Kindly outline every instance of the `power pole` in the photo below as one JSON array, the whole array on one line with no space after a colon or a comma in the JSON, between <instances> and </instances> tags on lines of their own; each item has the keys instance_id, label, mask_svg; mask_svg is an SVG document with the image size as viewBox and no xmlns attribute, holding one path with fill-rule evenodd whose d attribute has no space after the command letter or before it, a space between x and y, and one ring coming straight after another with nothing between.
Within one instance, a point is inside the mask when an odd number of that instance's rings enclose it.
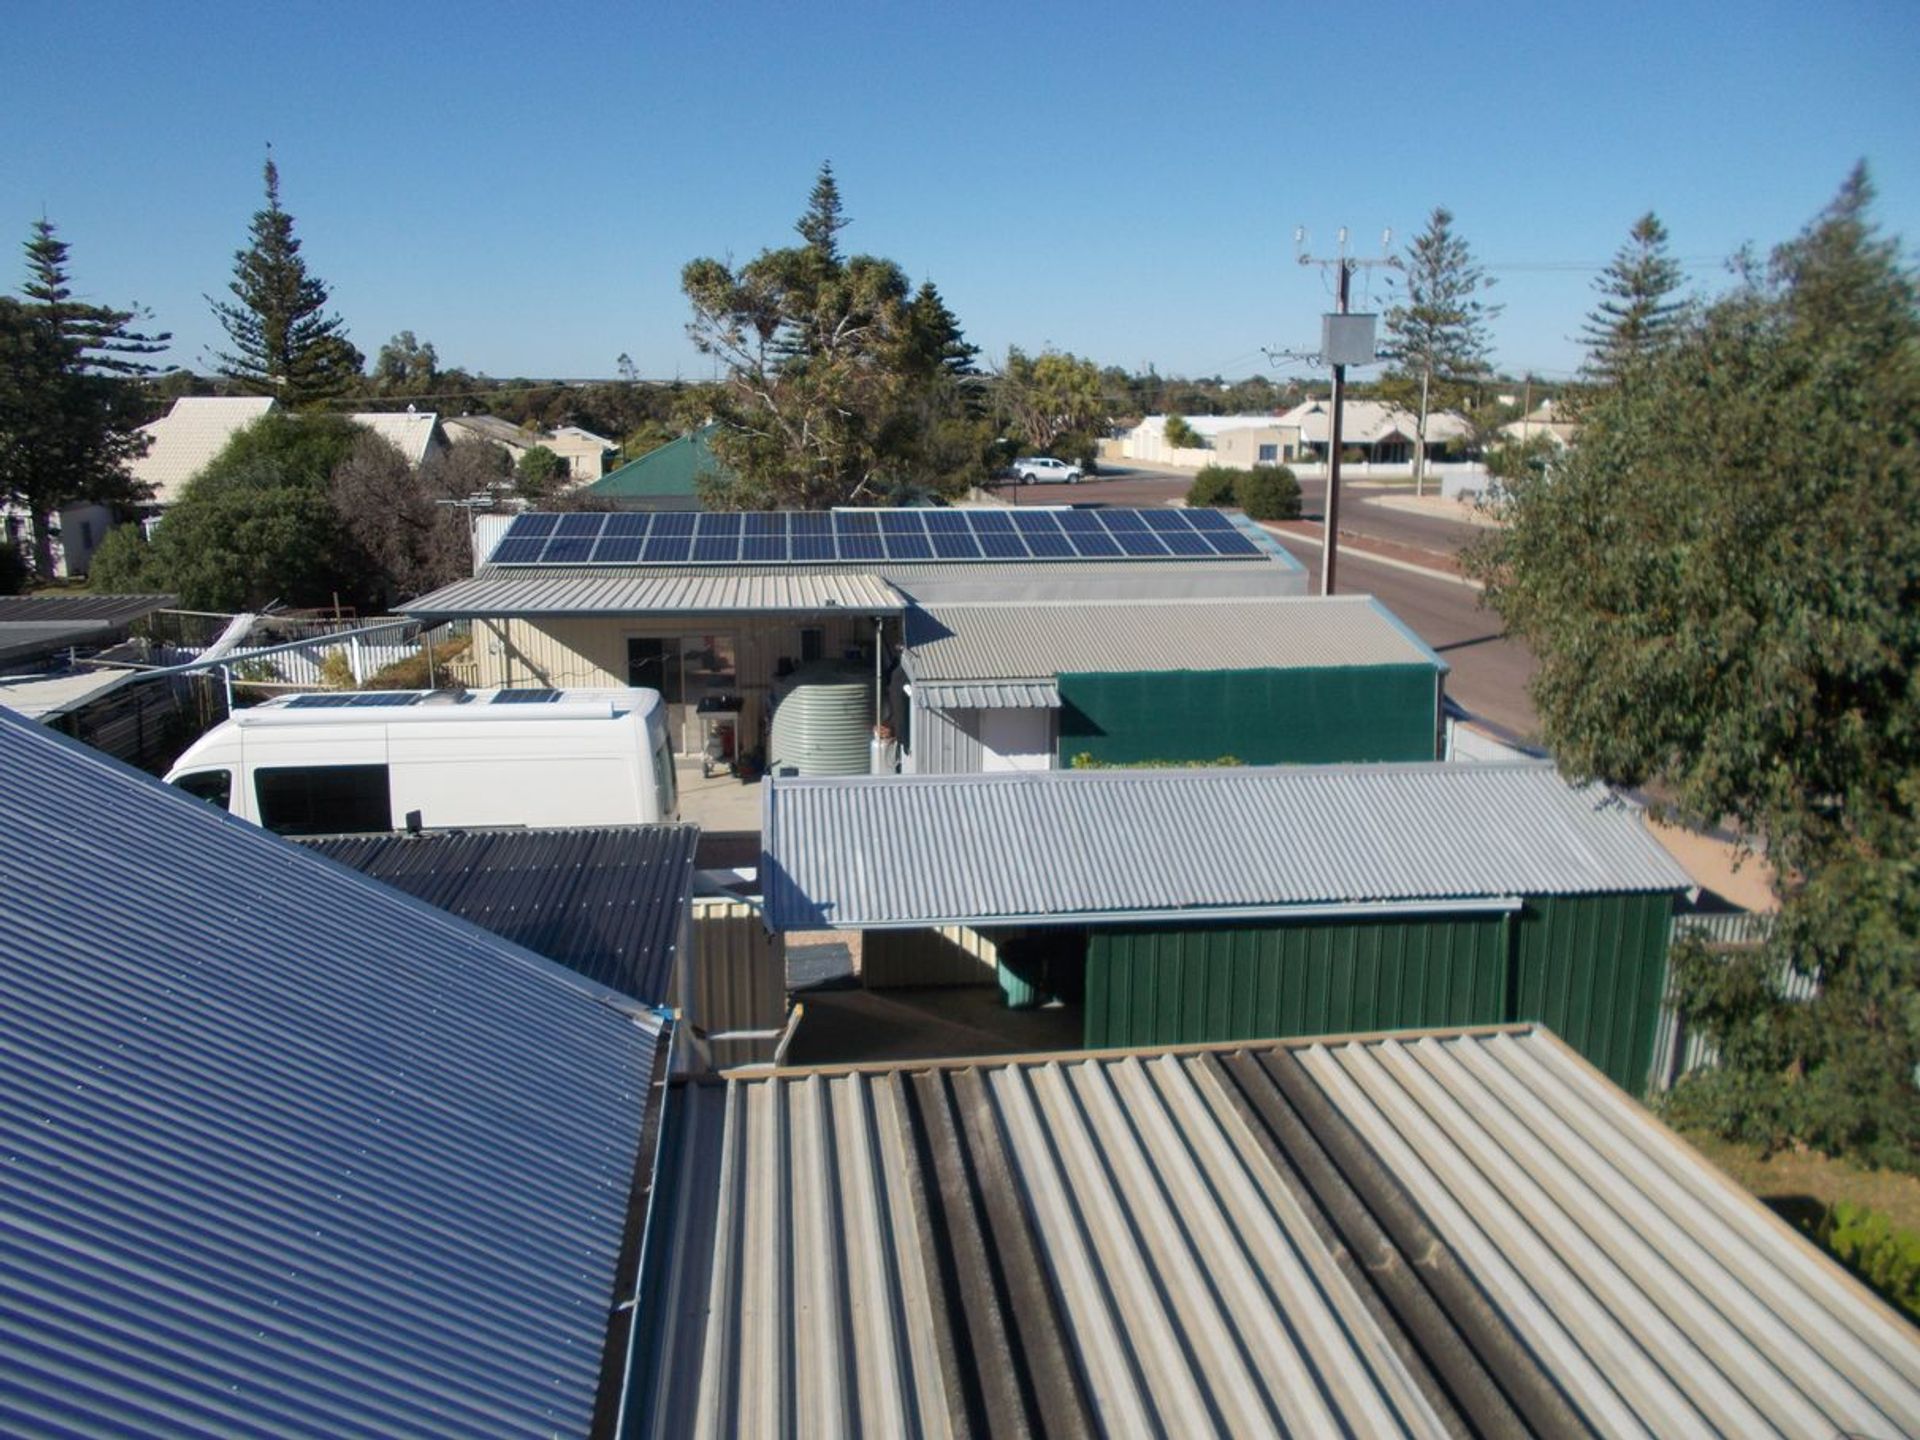
<instances>
[{"instance_id":1,"label":"power pole","mask_svg":"<svg viewBox=\"0 0 1920 1440\"><path fill-rule=\"evenodd\" d=\"M1338 232L1338 246L1335 256L1316 258L1307 253L1305 230L1296 230L1299 264L1332 267L1337 272L1336 312L1323 318L1323 335L1320 360L1331 365L1332 375L1323 556L1320 592L1323 597L1335 593L1345 375L1348 364L1369 364L1375 362L1375 315L1350 315L1350 283L1355 270L1369 268L1400 268L1400 261L1386 253L1391 245L1391 230L1382 233L1382 258L1362 260L1347 254L1348 230L1343 226Z\"/></svg>"}]
</instances>

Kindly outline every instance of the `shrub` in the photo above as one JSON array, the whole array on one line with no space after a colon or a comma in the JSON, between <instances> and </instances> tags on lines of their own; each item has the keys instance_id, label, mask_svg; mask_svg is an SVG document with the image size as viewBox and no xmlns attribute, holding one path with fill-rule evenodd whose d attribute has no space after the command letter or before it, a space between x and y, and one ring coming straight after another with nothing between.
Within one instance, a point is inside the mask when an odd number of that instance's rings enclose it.
<instances>
[{"instance_id":1,"label":"shrub","mask_svg":"<svg viewBox=\"0 0 1920 1440\"><path fill-rule=\"evenodd\" d=\"M1203 507L1236 505L1236 483L1245 473L1228 467L1209 465L1197 473L1186 497L1186 503L1190 506Z\"/></svg>"},{"instance_id":2,"label":"shrub","mask_svg":"<svg viewBox=\"0 0 1920 1440\"><path fill-rule=\"evenodd\" d=\"M1814 1231L1815 1238L1841 1262L1897 1306L1920 1319L1920 1233L1895 1229L1884 1215L1843 1200L1834 1205Z\"/></svg>"},{"instance_id":3,"label":"shrub","mask_svg":"<svg viewBox=\"0 0 1920 1440\"><path fill-rule=\"evenodd\" d=\"M1205 448L1206 443L1202 436L1194 430L1184 417L1179 415L1172 415L1166 419L1163 429L1164 437L1169 445L1176 448Z\"/></svg>"},{"instance_id":4,"label":"shrub","mask_svg":"<svg viewBox=\"0 0 1920 1440\"><path fill-rule=\"evenodd\" d=\"M1243 474L1236 487L1240 505L1248 516L1257 520L1284 520L1298 518L1301 512L1301 493L1298 481L1292 471L1285 467L1262 467Z\"/></svg>"},{"instance_id":5,"label":"shrub","mask_svg":"<svg viewBox=\"0 0 1920 1440\"><path fill-rule=\"evenodd\" d=\"M426 648L420 651L384 667L368 678L366 688L373 690L428 689L430 670ZM453 636L431 644L432 656L431 678L442 688L456 688L453 678L445 668L448 662L466 654L470 650L471 641L469 636Z\"/></svg>"}]
</instances>

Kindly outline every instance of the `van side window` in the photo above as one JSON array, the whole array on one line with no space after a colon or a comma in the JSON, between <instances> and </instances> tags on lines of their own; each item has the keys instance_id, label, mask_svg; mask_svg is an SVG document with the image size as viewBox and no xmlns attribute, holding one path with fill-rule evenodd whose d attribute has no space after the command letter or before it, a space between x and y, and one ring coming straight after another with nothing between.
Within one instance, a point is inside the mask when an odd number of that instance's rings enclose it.
<instances>
[{"instance_id":1,"label":"van side window","mask_svg":"<svg viewBox=\"0 0 1920 1440\"><path fill-rule=\"evenodd\" d=\"M262 768L255 771L256 810L265 829L284 835L320 835L385 832L393 829L388 767L384 765L352 765Z\"/></svg>"},{"instance_id":2,"label":"van side window","mask_svg":"<svg viewBox=\"0 0 1920 1440\"><path fill-rule=\"evenodd\" d=\"M172 783L187 794L224 810L230 809L232 781L232 771L225 769L213 769L183 775Z\"/></svg>"}]
</instances>

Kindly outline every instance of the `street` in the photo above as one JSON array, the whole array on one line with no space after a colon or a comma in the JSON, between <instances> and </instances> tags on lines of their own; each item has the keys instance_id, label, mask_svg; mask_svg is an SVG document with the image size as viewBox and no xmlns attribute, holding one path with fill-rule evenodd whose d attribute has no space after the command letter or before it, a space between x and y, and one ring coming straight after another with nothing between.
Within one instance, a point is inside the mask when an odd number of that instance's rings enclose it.
<instances>
[{"instance_id":1,"label":"street","mask_svg":"<svg viewBox=\"0 0 1920 1440\"><path fill-rule=\"evenodd\" d=\"M1526 690L1538 663L1523 644L1505 637L1499 618L1481 606L1478 589L1453 575L1455 554L1480 531L1472 523L1395 508L1382 501L1409 493L1405 486L1342 482L1342 543L1337 570L1339 593L1372 593L1452 667L1447 683L1448 696L1478 719L1515 740L1535 740L1539 723ZM1180 500L1191 483L1190 475L1140 469L1121 471L1109 465L1102 478L1077 485L1001 486L997 492L1010 503L1152 506ZM1302 483L1303 514L1308 520L1287 531L1268 526L1269 533L1308 568L1312 590L1317 593L1321 559L1320 534L1326 482L1313 479Z\"/></svg>"}]
</instances>

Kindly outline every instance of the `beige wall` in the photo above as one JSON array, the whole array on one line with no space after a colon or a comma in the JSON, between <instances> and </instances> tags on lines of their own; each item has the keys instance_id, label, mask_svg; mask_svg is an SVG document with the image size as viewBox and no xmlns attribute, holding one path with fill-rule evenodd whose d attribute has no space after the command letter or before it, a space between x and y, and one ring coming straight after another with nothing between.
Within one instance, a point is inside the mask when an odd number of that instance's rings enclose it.
<instances>
[{"instance_id":1,"label":"beige wall","mask_svg":"<svg viewBox=\"0 0 1920 1440\"><path fill-rule=\"evenodd\" d=\"M702 616L569 619L534 622L522 620L475 620L473 630L478 686L579 688L627 685L627 638L642 636L669 637L728 635L734 638L737 688L744 702L741 726L745 748L757 748L767 700L781 658L800 663L802 628L824 630L824 658L839 658L847 649L872 643L873 619L843 615L774 617L731 615ZM686 753L694 743L684 734L674 735L675 745Z\"/></svg>"},{"instance_id":2,"label":"beige wall","mask_svg":"<svg viewBox=\"0 0 1920 1440\"><path fill-rule=\"evenodd\" d=\"M1232 468L1252 468L1259 462L1260 445L1276 446L1276 459L1268 463L1286 464L1299 457L1300 433L1296 426L1276 426L1266 428L1225 431L1214 439L1215 463Z\"/></svg>"}]
</instances>

